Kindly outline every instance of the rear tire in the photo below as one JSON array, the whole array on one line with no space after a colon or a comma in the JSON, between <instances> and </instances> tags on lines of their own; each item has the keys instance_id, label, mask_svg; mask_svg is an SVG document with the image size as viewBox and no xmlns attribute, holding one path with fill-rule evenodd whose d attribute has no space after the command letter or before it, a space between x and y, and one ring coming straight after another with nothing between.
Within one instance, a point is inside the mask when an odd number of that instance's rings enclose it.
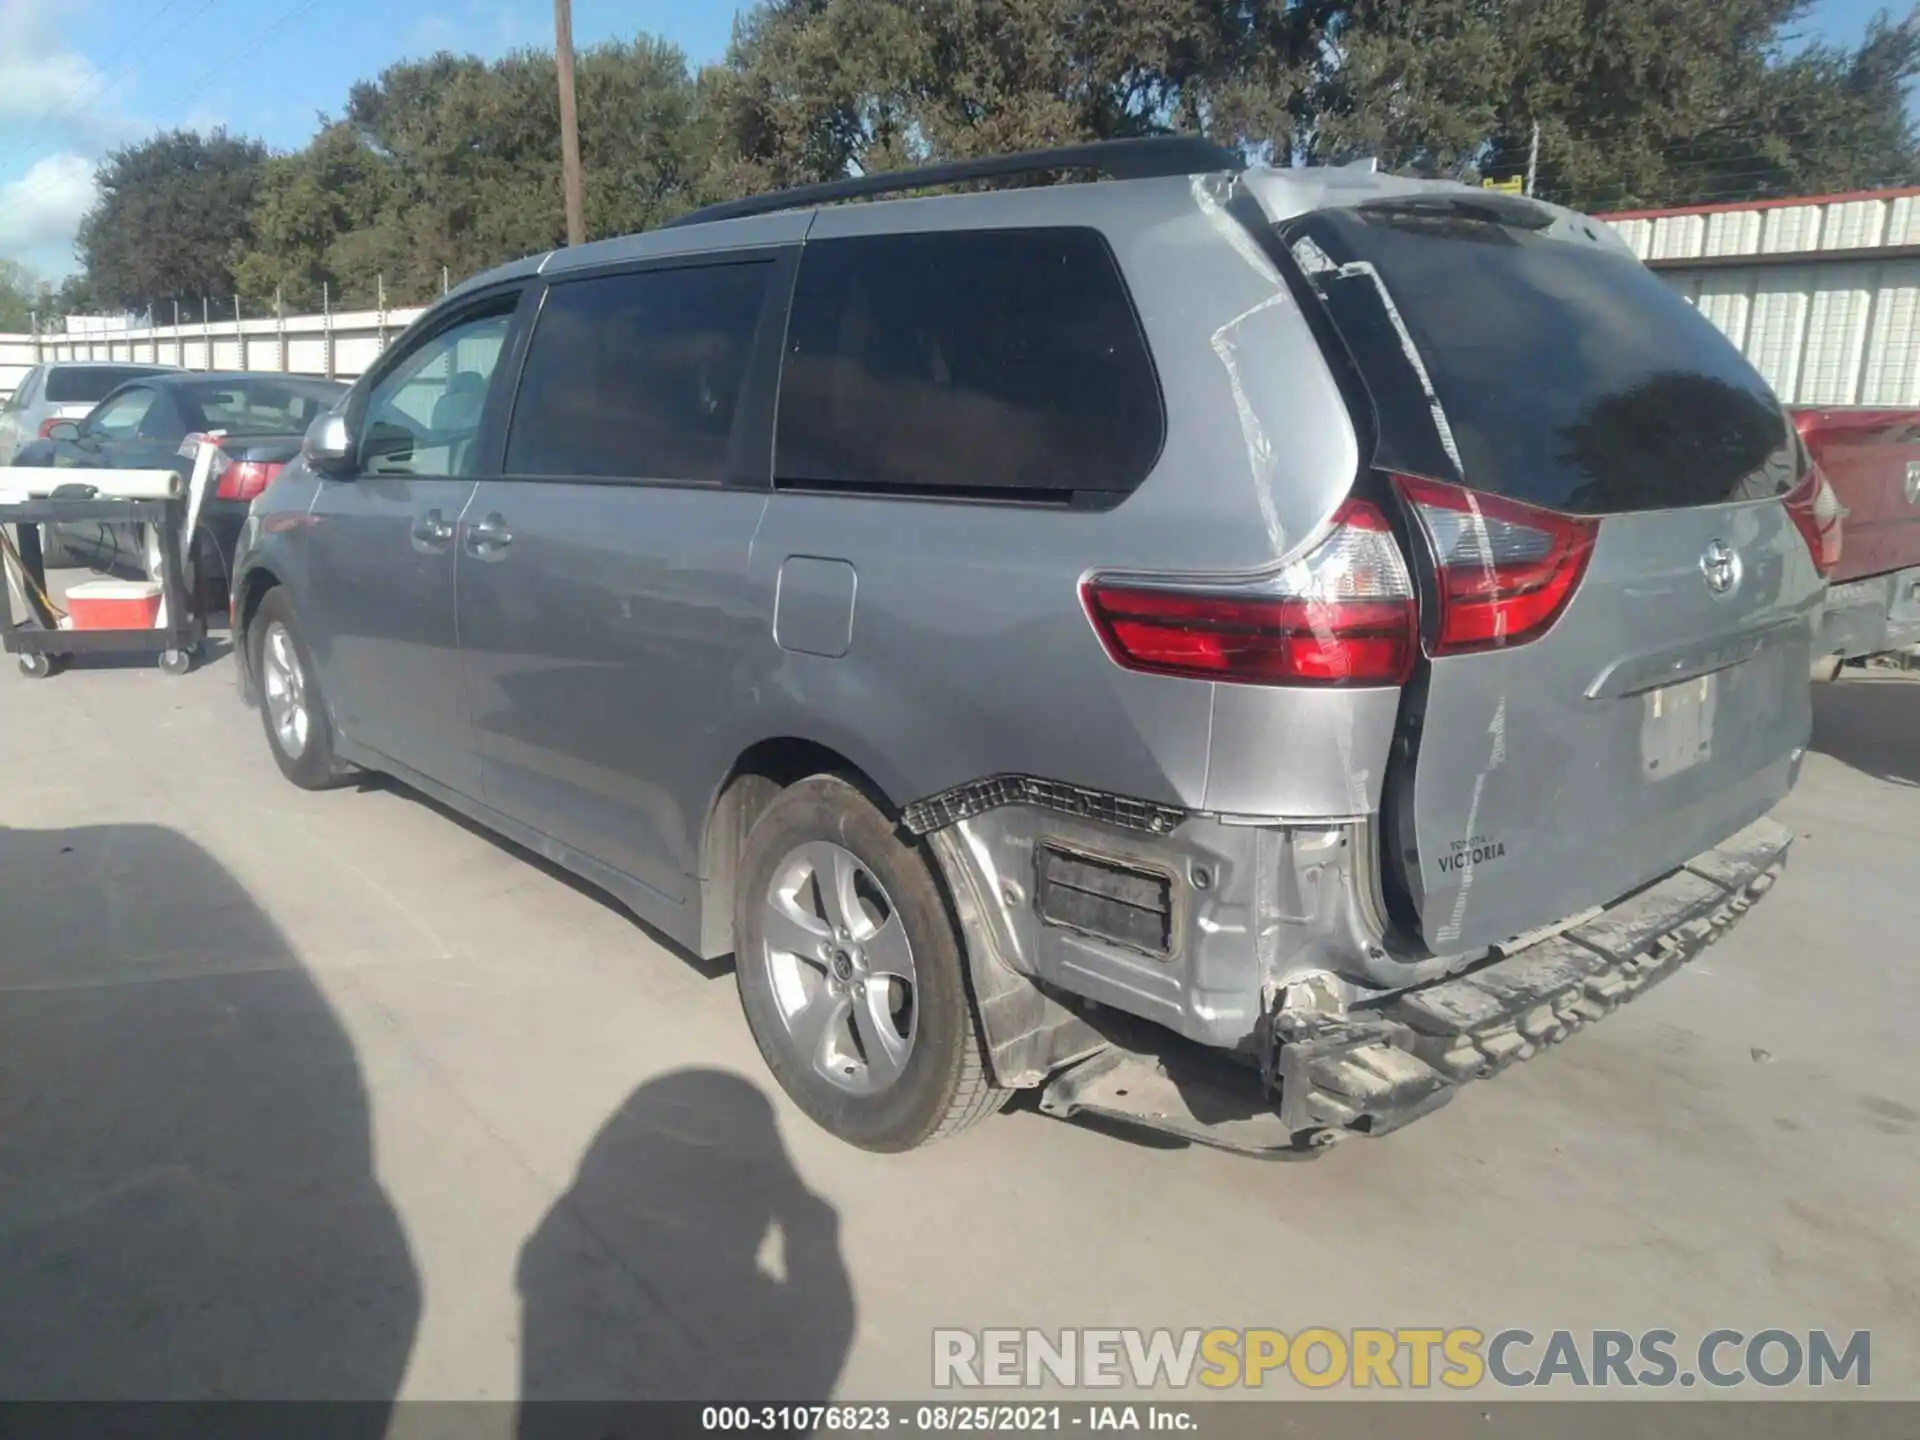
<instances>
[{"instance_id":1,"label":"rear tire","mask_svg":"<svg viewBox=\"0 0 1920 1440\"><path fill-rule=\"evenodd\" d=\"M300 634L292 603L284 588L275 587L261 600L248 631L249 658L259 694L259 707L270 750L283 775L301 789L320 790L336 786L352 772L337 760L329 713L310 654Z\"/></svg>"},{"instance_id":2,"label":"rear tire","mask_svg":"<svg viewBox=\"0 0 1920 1440\"><path fill-rule=\"evenodd\" d=\"M920 850L902 841L893 823L850 782L820 774L782 791L757 821L746 842L735 884L736 979L747 1021L765 1061L782 1088L818 1125L851 1144L872 1151L899 1152L946 1137L997 1111L1010 1093L993 1082L967 981L963 945L937 880Z\"/></svg>"}]
</instances>

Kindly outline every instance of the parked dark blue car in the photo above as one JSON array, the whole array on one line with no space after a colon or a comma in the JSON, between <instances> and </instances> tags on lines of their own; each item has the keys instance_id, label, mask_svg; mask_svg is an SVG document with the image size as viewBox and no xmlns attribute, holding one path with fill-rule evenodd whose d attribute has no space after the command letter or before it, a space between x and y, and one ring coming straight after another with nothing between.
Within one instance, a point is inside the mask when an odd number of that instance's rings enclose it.
<instances>
[{"instance_id":1,"label":"parked dark blue car","mask_svg":"<svg viewBox=\"0 0 1920 1440\"><path fill-rule=\"evenodd\" d=\"M23 445L13 464L64 469L171 469L190 476L194 459L181 451L187 435L224 431L221 447L232 463L202 507L193 542L194 567L211 611L223 611L234 548L250 501L297 452L307 426L346 395L347 385L322 379L277 374L158 372L132 379L112 390L81 420L56 422L47 437ZM142 544L133 527L93 524L53 526L44 538L47 565L106 568L141 564Z\"/></svg>"}]
</instances>

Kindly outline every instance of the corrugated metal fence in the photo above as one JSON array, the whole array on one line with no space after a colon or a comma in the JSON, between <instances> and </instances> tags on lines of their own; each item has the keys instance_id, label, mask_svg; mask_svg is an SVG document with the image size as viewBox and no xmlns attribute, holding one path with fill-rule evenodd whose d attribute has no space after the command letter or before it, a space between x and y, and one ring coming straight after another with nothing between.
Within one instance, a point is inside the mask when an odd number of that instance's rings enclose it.
<instances>
[{"instance_id":1,"label":"corrugated metal fence","mask_svg":"<svg viewBox=\"0 0 1920 1440\"><path fill-rule=\"evenodd\" d=\"M1920 190L1881 192L1603 216L1639 255L1732 339L1786 402L1796 404L1920 406Z\"/></svg>"}]
</instances>

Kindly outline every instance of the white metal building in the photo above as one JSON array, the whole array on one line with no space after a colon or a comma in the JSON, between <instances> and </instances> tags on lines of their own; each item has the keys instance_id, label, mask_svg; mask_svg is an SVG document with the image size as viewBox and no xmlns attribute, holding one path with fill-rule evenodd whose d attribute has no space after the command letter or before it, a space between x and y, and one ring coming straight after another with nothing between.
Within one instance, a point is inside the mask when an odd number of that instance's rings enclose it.
<instances>
[{"instance_id":1,"label":"white metal building","mask_svg":"<svg viewBox=\"0 0 1920 1440\"><path fill-rule=\"evenodd\" d=\"M1920 188L1604 215L1638 255L1728 333L1788 404L1920 406Z\"/></svg>"}]
</instances>

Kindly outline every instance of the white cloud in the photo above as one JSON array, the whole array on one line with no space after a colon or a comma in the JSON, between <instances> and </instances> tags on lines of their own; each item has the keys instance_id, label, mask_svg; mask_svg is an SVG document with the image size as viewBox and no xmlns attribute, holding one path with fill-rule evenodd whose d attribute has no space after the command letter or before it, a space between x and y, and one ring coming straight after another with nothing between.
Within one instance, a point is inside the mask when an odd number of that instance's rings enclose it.
<instances>
[{"instance_id":1,"label":"white cloud","mask_svg":"<svg viewBox=\"0 0 1920 1440\"><path fill-rule=\"evenodd\" d=\"M0 127L18 140L23 129L44 137L49 129L57 135L93 135L99 131L106 112L107 78L87 57L69 46L67 35L75 18L59 0L0 0ZM106 121L108 129L121 129L118 120Z\"/></svg>"},{"instance_id":2,"label":"white cloud","mask_svg":"<svg viewBox=\"0 0 1920 1440\"><path fill-rule=\"evenodd\" d=\"M0 256L16 259L51 279L73 270L72 245L77 226L95 198L95 161L86 155L69 152L47 156L35 162L23 176L0 186Z\"/></svg>"},{"instance_id":3,"label":"white cloud","mask_svg":"<svg viewBox=\"0 0 1920 1440\"><path fill-rule=\"evenodd\" d=\"M107 149L137 137L146 127L134 123L119 106L113 79L76 47L73 36L90 33L80 0L0 0L0 174L13 174L0 185L0 255L19 261L52 280L75 269L72 247L77 224L94 200L96 159Z\"/></svg>"}]
</instances>

